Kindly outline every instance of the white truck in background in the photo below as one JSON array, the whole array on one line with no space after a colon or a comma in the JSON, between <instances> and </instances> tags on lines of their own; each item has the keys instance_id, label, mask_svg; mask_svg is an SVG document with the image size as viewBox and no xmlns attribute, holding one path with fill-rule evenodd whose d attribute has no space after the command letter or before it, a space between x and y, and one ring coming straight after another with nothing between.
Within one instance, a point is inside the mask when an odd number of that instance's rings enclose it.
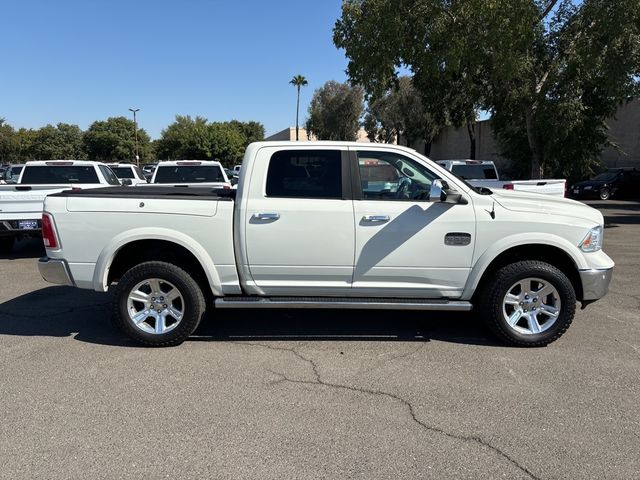
<instances>
[{"instance_id":1,"label":"white truck in background","mask_svg":"<svg viewBox=\"0 0 640 480\"><path fill-rule=\"evenodd\" d=\"M237 190L157 186L68 191L46 197L43 216L43 233L48 256L39 260L39 270L46 281L104 292L113 287L113 319L123 332L140 343L155 346L179 345L196 329L205 311L226 308L314 308L390 310L389 321L402 316L402 310L476 311L497 336L515 346L541 346L558 338L569 328L579 300L584 306L606 295L614 264L602 250L604 216L597 210L572 200L499 189L491 190L472 187L445 169L410 149L394 145L341 142L261 142L248 145Z\"/></svg>"},{"instance_id":2,"label":"white truck in background","mask_svg":"<svg viewBox=\"0 0 640 480\"><path fill-rule=\"evenodd\" d=\"M163 161L159 162L148 185L172 185L176 187L183 187L196 186L227 189L231 189L231 184L221 163L216 161L192 160L180 160L176 161Z\"/></svg>"},{"instance_id":3,"label":"white truck in background","mask_svg":"<svg viewBox=\"0 0 640 480\"><path fill-rule=\"evenodd\" d=\"M16 184L4 185L0 186L0 251L5 253L11 251L16 240L23 237L40 236L43 205L46 196L70 189L77 189L113 186L118 186L122 184L106 164L90 161L62 160L52 160L50 161L33 161L25 163Z\"/></svg>"},{"instance_id":4,"label":"white truck in background","mask_svg":"<svg viewBox=\"0 0 640 480\"><path fill-rule=\"evenodd\" d=\"M500 180L497 169L493 161L465 160L439 160L436 163L476 187L483 187L491 189L498 189L513 190L531 193L537 193L560 197L566 197L566 179L515 180Z\"/></svg>"}]
</instances>

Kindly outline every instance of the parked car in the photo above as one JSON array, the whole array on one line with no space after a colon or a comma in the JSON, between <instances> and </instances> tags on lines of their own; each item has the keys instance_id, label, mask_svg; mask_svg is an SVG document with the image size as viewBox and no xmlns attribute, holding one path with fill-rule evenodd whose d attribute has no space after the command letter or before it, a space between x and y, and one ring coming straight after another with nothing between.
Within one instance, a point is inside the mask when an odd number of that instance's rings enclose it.
<instances>
[{"instance_id":1,"label":"parked car","mask_svg":"<svg viewBox=\"0 0 640 480\"><path fill-rule=\"evenodd\" d=\"M602 200L607 200L613 197L620 198L628 197L626 198L640 197L640 171L635 168L611 168L595 176L591 179L579 182L571 186L569 193L572 198L586 199L587 198L598 198Z\"/></svg>"},{"instance_id":2,"label":"parked car","mask_svg":"<svg viewBox=\"0 0 640 480\"><path fill-rule=\"evenodd\" d=\"M436 162L459 177L469 182L472 186L494 189L503 189L545 194L560 197L564 197L566 193L566 180L562 179L518 180L500 180L497 169L493 161L463 160L442 160Z\"/></svg>"},{"instance_id":3,"label":"parked car","mask_svg":"<svg viewBox=\"0 0 640 480\"><path fill-rule=\"evenodd\" d=\"M92 188L110 186L121 186L120 182L113 172L105 164L87 161L61 160L63 161L37 161L27 162L21 172L17 184L0 186L0 251L6 252L11 250L17 238L32 236L39 236L41 232L41 223L43 204L46 196L55 193L70 189Z\"/></svg>"},{"instance_id":4,"label":"parked car","mask_svg":"<svg viewBox=\"0 0 640 480\"><path fill-rule=\"evenodd\" d=\"M148 182L142 170L135 165L127 163L112 163L108 165L114 173L121 181L123 185L136 185L149 183Z\"/></svg>"},{"instance_id":5,"label":"parked car","mask_svg":"<svg viewBox=\"0 0 640 480\"><path fill-rule=\"evenodd\" d=\"M142 170L144 175L148 182L149 181L150 181L154 171L157 166L157 163L153 163L151 164L147 164L143 165Z\"/></svg>"},{"instance_id":6,"label":"parked car","mask_svg":"<svg viewBox=\"0 0 640 480\"><path fill-rule=\"evenodd\" d=\"M229 180L229 181L233 188L237 186L239 179L239 173L240 172L225 168L225 172Z\"/></svg>"},{"instance_id":7,"label":"parked car","mask_svg":"<svg viewBox=\"0 0 640 480\"><path fill-rule=\"evenodd\" d=\"M413 150L394 145L341 142L260 142L248 146L238 190L225 189L157 187L67 191L46 198L43 219L47 257L38 262L44 280L104 292L114 284L114 320L128 336L143 344L158 346L178 345L194 331L207 308L313 308L370 309L411 310L476 311L498 337L513 345L538 346L550 343L564 334L574 316L578 299L584 306L606 295L614 263L603 251L603 215L597 210L569 199L504 190L476 189ZM378 189L378 177L387 174L394 188Z\"/></svg>"},{"instance_id":8,"label":"parked car","mask_svg":"<svg viewBox=\"0 0 640 480\"><path fill-rule=\"evenodd\" d=\"M176 186L191 186L196 185L217 188L231 188L231 184L221 164L216 161L184 160L177 161L167 161L159 162L157 167L154 172L150 184L170 184Z\"/></svg>"},{"instance_id":9,"label":"parked car","mask_svg":"<svg viewBox=\"0 0 640 480\"><path fill-rule=\"evenodd\" d=\"M3 178L7 184L11 184L18 183L21 173L25 165L12 165L5 170Z\"/></svg>"}]
</instances>

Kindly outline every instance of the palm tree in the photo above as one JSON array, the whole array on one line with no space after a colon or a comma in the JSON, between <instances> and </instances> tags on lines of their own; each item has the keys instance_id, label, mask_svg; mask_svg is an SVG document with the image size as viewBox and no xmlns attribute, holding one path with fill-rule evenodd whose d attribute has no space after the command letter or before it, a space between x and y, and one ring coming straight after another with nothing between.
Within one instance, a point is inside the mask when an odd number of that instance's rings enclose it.
<instances>
[{"instance_id":1,"label":"palm tree","mask_svg":"<svg viewBox=\"0 0 640 480\"><path fill-rule=\"evenodd\" d=\"M297 87L297 99L296 122L296 141L300 140L299 139L299 108L300 90L302 86L308 86L308 81L304 76L300 75L295 75L289 83Z\"/></svg>"}]
</instances>

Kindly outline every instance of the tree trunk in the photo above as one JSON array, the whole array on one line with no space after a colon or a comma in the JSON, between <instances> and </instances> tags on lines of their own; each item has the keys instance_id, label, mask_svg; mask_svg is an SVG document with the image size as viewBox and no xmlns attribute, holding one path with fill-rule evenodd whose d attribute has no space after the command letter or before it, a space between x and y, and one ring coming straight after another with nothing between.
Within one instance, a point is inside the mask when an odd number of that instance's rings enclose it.
<instances>
[{"instance_id":1,"label":"tree trunk","mask_svg":"<svg viewBox=\"0 0 640 480\"><path fill-rule=\"evenodd\" d=\"M298 85L297 90L297 99L296 118L296 141L299 141L299 105L300 89L300 85Z\"/></svg>"},{"instance_id":2,"label":"tree trunk","mask_svg":"<svg viewBox=\"0 0 640 480\"><path fill-rule=\"evenodd\" d=\"M538 138L536 134L534 125L535 119L535 107L528 111L525 117L528 142L531 152L531 179L539 179L543 178L544 172L544 163L542 153L542 149Z\"/></svg>"},{"instance_id":3,"label":"tree trunk","mask_svg":"<svg viewBox=\"0 0 640 480\"><path fill-rule=\"evenodd\" d=\"M475 127L476 123L474 119L474 121L467 121L467 128L469 137L470 145L469 155L469 159L474 160L476 159L476 144Z\"/></svg>"},{"instance_id":4,"label":"tree trunk","mask_svg":"<svg viewBox=\"0 0 640 480\"><path fill-rule=\"evenodd\" d=\"M432 141L425 141L424 155L428 157L430 154L431 153Z\"/></svg>"}]
</instances>

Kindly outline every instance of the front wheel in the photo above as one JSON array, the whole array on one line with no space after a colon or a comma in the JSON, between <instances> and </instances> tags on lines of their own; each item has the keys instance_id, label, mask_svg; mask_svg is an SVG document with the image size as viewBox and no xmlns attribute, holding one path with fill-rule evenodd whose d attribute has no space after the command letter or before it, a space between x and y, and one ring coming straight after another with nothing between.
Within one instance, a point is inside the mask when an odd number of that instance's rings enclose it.
<instances>
[{"instance_id":1,"label":"front wheel","mask_svg":"<svg viewBox=\"0 0 640 480\"><path fill-rule=\"evenodd\" d=\"M539 261L521 261L501 268L480 294L479 304L483 318L490 330L506 343L517 346L537 347L546 345L561 337L571 324L575 313L576 303L575 290L566 275L552 265Z\"/></svg>"},{"instance_id":2,"label":"front wheel","mask_svg":"<svg viewBox=\"0 0 640 480\"><path fill-rule=\"evenodd\" d=\"M611 196L611 192L609 188L605 187L606 188L602 188L599 192L599 198L602 200L608 200Z\"/></svg>"},{"instance_id":3,"label":"front wheel","mask_svg":"<svg viewBox=\"0 0 640 480\"><path fill-rule=\"evenodd\" d=\"M116 286L113 303L113 321L125 334L137 342L149 346L172 346L180 344L190 336L197 327L205 311L205 301L201 289L193 278L184 270L170 263L151 261L135 266L124 274Z\"/></svg>"}]
</instances>

